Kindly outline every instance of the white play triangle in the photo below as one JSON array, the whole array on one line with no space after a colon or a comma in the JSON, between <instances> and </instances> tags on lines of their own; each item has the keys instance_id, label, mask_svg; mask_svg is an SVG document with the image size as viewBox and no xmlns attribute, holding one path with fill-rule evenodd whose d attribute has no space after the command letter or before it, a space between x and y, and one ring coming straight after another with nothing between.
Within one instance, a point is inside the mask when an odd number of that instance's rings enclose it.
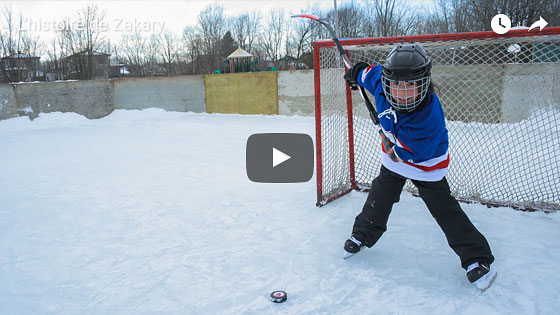
<instances>
[{"instance_id":1,"label":"white play triangle","mask_svg":"<svg viewBox=\"0 0 560 315\"><path fill-rule=\"evenodd\" d=\"M273 167L275 167L280 164L291 158L290 156L284 153L273 147Z\"/></svg>"}]
</instances>

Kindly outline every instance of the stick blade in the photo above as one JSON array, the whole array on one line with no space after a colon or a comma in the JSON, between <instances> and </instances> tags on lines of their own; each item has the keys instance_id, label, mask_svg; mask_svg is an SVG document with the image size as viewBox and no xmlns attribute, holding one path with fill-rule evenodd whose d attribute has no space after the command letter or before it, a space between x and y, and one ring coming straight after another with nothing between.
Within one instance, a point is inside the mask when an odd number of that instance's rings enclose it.
<instances>
[{"instance_id":1,"label":"stick blade","mask_svg":"<svg viewBox=\"0 0 560 315\"><path fill-rule=\"evenodd\" d=\"M321 18L313 15L305 14L301 14L299 15L294 15L290 17L292 18L299 17L303 18L307 18L317 21Z\"/></svg>"}]
</instances>

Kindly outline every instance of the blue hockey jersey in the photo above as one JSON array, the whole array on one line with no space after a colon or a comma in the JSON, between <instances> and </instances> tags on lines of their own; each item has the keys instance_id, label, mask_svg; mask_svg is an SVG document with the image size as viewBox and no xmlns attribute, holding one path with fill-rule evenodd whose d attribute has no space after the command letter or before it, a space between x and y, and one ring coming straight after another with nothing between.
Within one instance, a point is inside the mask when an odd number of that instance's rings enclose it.
<instances>
[{"instance_id":1,"label":"blue hockey jersey","mask_svg":"<svg viewBox=\"0 0 560 315\"><path fill-rule=\"evenodd\" d=\"M403 162L394 162L385 154L381 153L381 162L388 169L407 178L424 181L439 181L445 176L449 162L448 145L448 135L442 107L435 93L426 94L427 101L424 107L414 112L404 113L394 111L385 97L381 80L382 65L372 65L360 72L358 76L358 83L370 92L375 97L375 104L381 128L388 139L395 143L395 152Z\"/></svg>"}]
</instances>

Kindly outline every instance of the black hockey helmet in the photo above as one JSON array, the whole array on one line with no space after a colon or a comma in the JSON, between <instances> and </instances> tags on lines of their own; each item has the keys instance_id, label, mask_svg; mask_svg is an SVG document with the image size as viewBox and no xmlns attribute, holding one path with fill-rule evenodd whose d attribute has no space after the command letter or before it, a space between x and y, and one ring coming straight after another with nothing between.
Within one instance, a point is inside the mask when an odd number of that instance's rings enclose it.
<instances>
[{"instance_id":1,"label":"black hockey helmet","mask_svg":"<svg viewBox=\"0 0 560 315\"><path fill-rule=\"evenodd\" d=\"M382 78L383 85L386 98L394 109L401 112L410 112L415 110L422 102L426 96L429 88L431 76L431 67L432 63L426 52L420 44L415 43L413 44L398 44L392 49L383 65ZM397 102L391 95L391 83L396 84L403 81L408 82L415 82L411 85L414 89L418 88L418 96L414 100Z\"/></svg>"}]
</instances>

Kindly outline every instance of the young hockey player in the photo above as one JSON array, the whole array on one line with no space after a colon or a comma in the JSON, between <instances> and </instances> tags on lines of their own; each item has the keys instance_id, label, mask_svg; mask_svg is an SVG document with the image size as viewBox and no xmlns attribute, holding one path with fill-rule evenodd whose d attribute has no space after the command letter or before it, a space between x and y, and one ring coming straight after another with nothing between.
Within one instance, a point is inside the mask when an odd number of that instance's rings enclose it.
<instances>
[{"instance_id":1,"label":"young hockey player","mask_svg":"<svg viewBox=\"0 0 560 315\"><path fill-rule=\"evenodd\" d=\"M357 85L363 86L373 95L381 129L382 147L380 174L373 181L366 201L361 213L356 216L351 237L345 242L345 259L361 251L364 246L370 248L375 244L386 230L386 226L393 204L399 201L401 192L407 178L418 188L419 194L445 235L449 245L460 258L462 267L467 271L468 280L484 291L490 286L497 274L490 266L494 259L487 240L474 226L451 194L445 176L449 162L448 145L448 134L445 123L443 110L431 83L431 61L420 44L398 44L392 49L383 65L369 65L362 62L358 63L348 70L344 77L352 89L357 89Z\"/></svg>"}]
</instances>

